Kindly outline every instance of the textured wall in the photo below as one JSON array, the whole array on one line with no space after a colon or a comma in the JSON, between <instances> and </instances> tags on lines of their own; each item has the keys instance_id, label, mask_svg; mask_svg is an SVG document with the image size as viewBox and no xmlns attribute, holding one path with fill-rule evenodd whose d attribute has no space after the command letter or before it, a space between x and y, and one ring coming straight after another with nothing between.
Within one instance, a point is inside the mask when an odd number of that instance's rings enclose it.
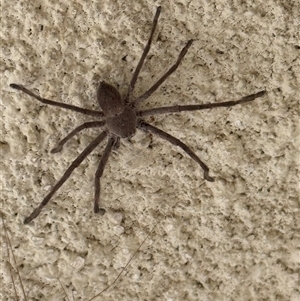
<instances>
[{"instance_id":1,"label":"textured wall","mask_svg":"<svg viewBox=\"0 0 300 301\"><path fill-rule=\"evenodd\" d=\"M28 300L68 300L57 278L59 278L70 300L88 300L114 279L157 222L153 231L120 280L98 300L299 300L299 267L300 263L299 240L299 165L297 161L299 152L299 3L295 1L195 1L136 1L131 4L124 1L47 1L2 1L2 38L1 77L2 93L1 178L2 184L1 205ZM101 218L92 213L94 174L103 146L88 157L54 197L37 219L28 225L23 225L23 220L38 204L82 149L95 137L97 130L85 131L68 143L61 153L50 154L50 149L74 127L91 118L75 113L44 105L9 87L9 83L19 83L47 98L96 109L95 93L99 80L107 81L124 93L148 36L156 6L162 3L163 7L153 45L138 82L135 95L143 92L170 66L187 40L196 39L181 66L142 107L147 108L164 105L215 102L235 99L265 89L269 94L252 103L232 108L158 116L147 120L185 142L208 164L216 181L212 183L205 182L200 167L180 150L156 137L139 133L129 141L123 140L119 149L110 157L102 182L101 200L108 213ZM5 236L2 230L2 249L1 267L3 280L2 301L15 299L11 282ZM20 295L19 281L15 284Z\"/></svg>"}]
</instances>

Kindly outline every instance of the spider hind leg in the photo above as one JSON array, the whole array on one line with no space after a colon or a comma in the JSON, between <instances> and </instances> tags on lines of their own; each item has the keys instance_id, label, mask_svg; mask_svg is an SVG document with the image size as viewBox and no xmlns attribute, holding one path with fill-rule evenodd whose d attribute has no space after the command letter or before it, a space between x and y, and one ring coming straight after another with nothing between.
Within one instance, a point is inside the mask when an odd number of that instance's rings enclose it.
<instances>
[{"instance_id":1,"label":"spider hind leg","mask_svg":"<svg viewBox=\"0 0 300 301\"><path fill-rule=\"evenodd\" d=\"M164 131L149 124L144 121L140 121L138 125L138 128L145 132L150 132L160 137L165 140L169 141L171 143L176 146L178 146L183 149L186 153L200 165L204 172L204 176L205 180L212 182L214 182L214 178L209 175L209 168L187 145L175 137L165 132Z\"/></svg>"}]
</instances>

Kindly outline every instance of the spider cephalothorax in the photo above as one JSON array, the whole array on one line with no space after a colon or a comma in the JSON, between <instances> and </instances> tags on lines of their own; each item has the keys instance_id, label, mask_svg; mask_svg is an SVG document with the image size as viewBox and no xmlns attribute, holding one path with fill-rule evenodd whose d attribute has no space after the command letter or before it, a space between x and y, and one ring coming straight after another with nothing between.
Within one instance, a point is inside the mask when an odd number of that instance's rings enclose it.
<instances>
[{"instance_id":1,"label":"spider cephalothorax","mask_svg":"<svg viewBox=\"0 0 300 301\"><path fill-rule=\"evenodd\" d=\"M192 44L193 40L188 41L178 56L177 60L165 74L145 92L140 96L134 99L132 96L136 81L145 59L150 49L154 33L162 7L158 7L153 21L150 36L130 82L126 97L123 99L117 89L105 82L101 82L98 88L97 95L97 100L102 111L90 110L67 104L42 98L20 85L14 84L9 84L13 88L19 90L38 100L43 103L56 106L87 115L98 117L101 121L93 121L84 123L73 130L52 149L50 153L55 153L61 151L64 144L76 134L84 129L95 127L104 127L103 131L91 142L73 162L66 171L62 177L54 186L49 193L32 213L29 217L25 218L24 223L28 223L38 216L42 209L50 200L54 194L70 176L74 169L79 166L86 156L90 154L105 138L109 138L107 144L99 163L95 176L94 211L104 215L105 209L99 207L100 191L100 179L102 175L109 156L113 148L117 148L121 138L129 138L133 136L137 129L154 134L181 148L193 159L201 166L204 172L204 178L208 181L215 181L209 174L209 169L205 163L183 142L169 134L144 121L143 117L152 115L161 114L208 109L218 107L228 107L249 102L264 95L266 91L261 91L257 93L246 96L236 101L230 101L218 103L213 103L177 106L162 107L145 110L139 110L139 106L141 102L149 97L177 68Z\"/></svg>"}]
</instances>

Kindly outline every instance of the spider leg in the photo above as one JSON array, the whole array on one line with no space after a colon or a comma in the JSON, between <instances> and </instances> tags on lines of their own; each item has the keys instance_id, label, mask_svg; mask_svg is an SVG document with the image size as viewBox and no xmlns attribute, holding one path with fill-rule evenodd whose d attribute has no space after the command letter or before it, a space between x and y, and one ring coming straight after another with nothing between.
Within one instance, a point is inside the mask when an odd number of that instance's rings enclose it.
<instances>
[{"instance_id":1,"label":"spider leg","mask_svg":"<svg viewBox=\"0 0 300 301\"><path fill-rule=\"evenodd\" d=\"M113 149L116 150L120 147L120 137L116 137L115 143L114 144Z\"/></svg>"},{"instance_id":2,"label":"spider leg","mask_svg":"<svg viewBox=\"0 0 300 301\"><path fill-rule=\"evenodd\" d=\"M189 40L182 50L181 51L174 65L172 65L168 71L149 89L143 94L136 99L134 100L133 104L134 106L138 106L140 103L142 101L148 98L152 93L156 91L161 84L174 72L175 72L181 62L186 54L190 46L192 45L193 41L194 40Z\"/></svg>"},{"instance_id":3,"label":"spider leg","mask_svg":"<svg viewBox=\"0 0 300 301\"><path fill-rule=\"evenodd\" d=\"M76 168L80 165L85 158L86 157L96 148L98 144L100 144L107 135L108 134L104 131L94 139L81 153L72 163L69 167L65 172L61 178L54 186L52 189L39 205L30 215L31 216L26 217L23 224L27 224L37 217L50 200L54 194L64 183L70 176L74 170Z\"/></svg>"},{"instance_id":4,"label":"spider leg","mask_svg":"<svg viewBox=\"0 0 300 301\"><path fill-rule=\"evenodd\" d=\"M97 172L96 170L95 177L95 187L94 206L94 212L96 213L100 213L102 216L105 212L105 209L101 208L99 208L100 190L101 188L100 183L100 179L103 174L104 169L107 162L110 154L117 140L113 137L111 138L110 138L105 149L98 165Z\"/></svg>"},{"instance_id":5,"label":"spider leg","mask_svg":"<svg viewBox=\"0 0 300 301\"><path fill-rule=\"evenodd\" d=\"M59 102L54 101L43 98L35 94L29 90L22 86L17 84L12 83L10 86L11 88L22 91L24 93L32 97L45 104L51 105L78 112L87 115L95 116L99 117L103 117L104 115L102 111L91 110L82 108L74 105L70 105L65 103Z\"/></svg>"},{"instance_id":6,"label":"spider leg","mask_svg":"<svg viewBox=\"0 0 300 301\"><path fill-rule=\"evenodd\" d=\"M150 109L137 112L138 117L142 117L152 115L171 113L173 113L185 111L192 111L208 109L219 107L229 107L248 102L255 100L257 98L261 97L266 94L266 91L260 91L260 92L246 96L236 101L231 101L216 103L199 104L191 105L185 105L181 106L179 105L163 107Z\"/></svg>"},{"instance_id":7,"label":"spider leg","mask_svg":"<svg viewBox=\"0 0 300 301\"><path fill-rule=\"evenodd\" d=\"M54 148L49 152L53 153L56 153L61 151L65 143L69 140L79 132L85 129L104 126L106 122L104 121L91 121L93 122L88 122L84 123L77 127L66 136L66 137L59 141L55 148Z\"/></svg>"},{"instance_id":8,"label":"spider leg","mask_svg":"<svg viewBox=\"0 0 300 301\"><path fill-rule=\"evenodd\" d=\"M134 88L137 78L144 63L144 61L150 49L154 33L155 30L157 25L158 20L161 10L161 6L158 6L153 21L150 35L147 43L145 47L141 57L137 66L132 77L130 84L128 88L127 97L126 95L125 103L128 103Z\"/></svg>"},{"instance_id":9,"label":"spider leg","mask_svg":"<svg viewBox=\"0 0 300 301\"><path fill-rule=\"evenodd\" d=\"M155 127L143 121L139 121L138 128L146 132L150 132L157 135L163 139L168 141L173 144L173 145L178 146L181 148L193 159L201 166L204 172L204 178L208 181L212 182L215 180L210 176L209 175L209 169L207 165L203 162L201 160L188 146L178 139L162 130Z\"/></svg>"}]
</instances>

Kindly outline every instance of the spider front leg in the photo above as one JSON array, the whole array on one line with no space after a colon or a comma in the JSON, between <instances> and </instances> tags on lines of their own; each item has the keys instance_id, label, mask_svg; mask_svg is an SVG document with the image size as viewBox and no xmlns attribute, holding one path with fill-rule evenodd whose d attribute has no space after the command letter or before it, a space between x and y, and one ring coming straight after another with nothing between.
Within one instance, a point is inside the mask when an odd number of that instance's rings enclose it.
<instances>
[{"instance_id":1,"label":"spider front leg","mask_svg":"<svg viewBox=\"0 0 300 301\"><path fill-rule=\"evenodd\" d=\"M110 138L104 151L99 163L95 176L95 186L94 205L94 212L103 215L105 214L105 209L101 208L99 208L100 190L100 179L103 174L104 169L107 162L110 154L116 143L119 143L119 139L111 138Z\"/></svg>"},{"instance_id":2,"label":"spider front leg","mask_svg":"<svg viewBox=\"0 0 300 301\"><path fill-rule=\"evenodd\" d=\"M43 98L27 89L21 85L15 84L14 83L10 84L11 89L12 88L21 91L26 94L32 97L45 104L51 105L59 107L84 114L99 117L103 117L104 115L102 111L98 111L94 110L86 109L73 105L65 104L67 103L58 102Z\"/></svg>"},{"instance_id":3,"label":"spider front leg","mask_svg":"<svg viewBox=\"0 0 300 301\"><path fill-rule=\"evenodd\" d=\"M29 217L25 218L24 223L25 224L27 224L37 217L50 200L54 194L65 182L70 176L74 170L76 168L81 164L85 157L87 157L104 139L107 135L108 134L104 131L93 140L82 152L72 163L61 178L54 186L52 189L35 210L31 213Z\"/></svg>"},{"instance_id":4,"label":"spider front leg","mask_svg":"<svg viewBox=\"0 0 300 301\"><path fill-rule=\"evenodd\" d=\"M151 96L159 87L170 75L176 71L181 62L184 58L188 50L191 46L194 40L189 40L181 51L178 57L176 62L171 66L167 72L143 94L133 101L133 106L137 107L141 102Z\"/></svg>"},{"instance_id":5,"label":"spider front leg","mask_svg":"<svg viewBox=\"0 0 300 301\"><path fill-rule=\"evenodd\" d=\"M204 178L208 181L213 182L214 180L215 179L210 176L209 175L209 169L207 165L185 144L181 141L175 137L149 124L144 121L140 121L138 125L138 128L146 132L150 132L161 137L163 139L168 141L173 144L173 145L178 146L181 148L193 159L201 166L204 172Z\"/></svg>"},{"instance_id":6,"label":"spider front leg","mask_svg":"<svg viewBox=\"0 0 300 301\"><path fill-rule=\"evenodd\" d=\"M162 107L158 108L154 108L137 112L138 117L143 117L151 115L163 114L180 112L187 111L193 111L209 109L220 107L230 107L252 101L256 99L265 95L267 91L260 91L260 92L246 96L236 101L231 101L216 103L197 104L193 105L179 105Z\"/></svg>"},{"instance_id":7,"label":"spider front leg","mask_svg":"<svg viewBox=\"0 0 300 301\"><path fill-rule=\"evenodd\" d=\"M73 130L64 138L57 143L57 146L50 151L52 153L56 153L61 151L65 143L69 140L79 132L85 129L96 127L100 127L104 126L106 122L104 121L91 121L93 122L88 122L84 123L77 127Z\"/></svg>"},{"instance_id":8,"label":"spider front leg","mask_svg":"<svg viewBox=\"0 0 300 301\"><path fill-rule=\"evenodd\" d=\"M135 70L128 88L127 97L126 95L125 103L128 103L130 100L131 95L134 89L135 84L137 80L137 78L144 63L144 61L150 49L154 33L155 30L157 25L158 20L161 10L161 6L158 6L152 24L152 26L149 38L147 43L144 49L143 53Z\"/></svg>"}]
</instances>

